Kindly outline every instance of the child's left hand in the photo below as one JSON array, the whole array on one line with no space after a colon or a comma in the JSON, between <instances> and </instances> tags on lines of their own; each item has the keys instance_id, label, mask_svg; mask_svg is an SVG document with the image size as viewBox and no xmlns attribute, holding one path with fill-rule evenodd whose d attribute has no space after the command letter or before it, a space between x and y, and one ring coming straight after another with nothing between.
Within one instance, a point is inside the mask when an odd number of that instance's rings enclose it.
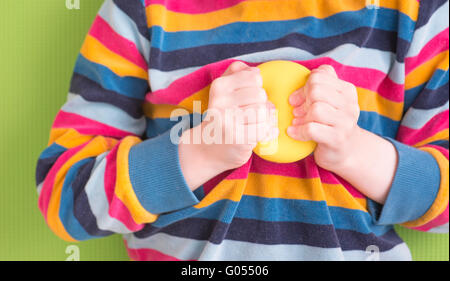
<instances>
[{"instance_id":1,"label":"child's left hand","mask_svg":"<svg viewBox=\"0 0 450 281\"><path fill-rule=\"evenodd\" d=\"M356 88L353 84L339 79L333 67L328 65L323 65L318 68L313 70L305 86L292 94L289 99L290 104L294 107L294 119L291 127L288 128L287 134L295 139L303 141L313 140L318 144L314 154L315 161L320 167L332 171L339 166L346 165L347 160L351 157L354 148L358 141L358 136L361 130L357 124L360 112Z\"/></svg>"}]
</instances>

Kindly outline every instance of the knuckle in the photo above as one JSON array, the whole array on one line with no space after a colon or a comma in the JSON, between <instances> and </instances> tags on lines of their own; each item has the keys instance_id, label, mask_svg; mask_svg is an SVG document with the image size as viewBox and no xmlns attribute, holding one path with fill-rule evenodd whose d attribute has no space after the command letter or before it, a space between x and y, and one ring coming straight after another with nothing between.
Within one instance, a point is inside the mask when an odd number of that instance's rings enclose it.
<instances>
[{"instance_id":1,"label":"knuckle","mask_svg":"<svg viewBox=\"0 0 450 281\"><path fill-rule=\"evenodd\" d=\"M322 67L328 71L330 71L334 72L335 71L334 67L328 64L324 64L326 65L322 65L324 66Z\"/></svg>"},{"instance_id":2,"label":"knuckle","mask_svg":"<svg viewBox=\"0 0 450 281\"><path fill-rule=\"evenodd\" d=\"M311 105L310 110L310 114L313 119L316 119L320 117L322 113L323 109L322 110L322 105L318 103L315 103Z\"/></svg>"},{"instance_id":3,"label":"knuckle","mask_svg":"<svg viewBox=\"0 0 450 281\"><path fill-rule=\"evenodd\" d=\"M308 90L309 90L308 96L311 98L312 95L318 96L317 95L320 93L321 87L320 83L315 81L311 81L309 84Z\"/></svg>"},{"instance_id":4,"label":"knuckle","mask_svg":"<svg viewBox=\"0 0 450 281\"><path fill-rule=\"evenodd\" d=\"M251 72L249 73L250 77L250 81L251 81L255 84L259 86L262 86L263 82L262 80L262 76L258 73L254 72Z\"/></svg>"},{"instance_id":5,"label":"knuckle","mask_svg":"<svg viewBox=\"0 0 450 281\"><path fill-rule=\"evenodd\" d=\"M356 101L358 97L357 95L357 91L356 86L351 83L345 81L344 84L344 88L345 86L346 92L348 92L350 94L350 98L351 97L355 100L356 98Z\"/></svg>"},{"instance_id":6,"label":"knuckle","mask_svg":"<svg viewBox=\"0 0 450 281\"><path fill-rule=\"evenodd\" d=\"M306 124L304 128L304 132L305 132L307 136L312 137L310 136L314 136L315 132L315 127L313 123L310 123Z\"/></svg>"},{"instance_id":7,"label":"knuckle","mask_svg":"<svg viewBox=\"0 0 450 281\"><path fill-rule=\"evenodd\" d=\"M217 78L211 83L211 90L214 91L219 91L224 88L226 83L225 78L221 77Z\"/></svg>"},{"instance_id":8,"label":"knuckle","mask_svg":"<svg viewBox=\"0 0 450 281\"><path fill-rule=\"evenodd\" d=\"M259 88L258 91L258 96L261 100L261 102L266 102L267 100L267 95L266 91L262 88ZM264 105L263 105L264 107L266 106Z\"/></svg>"},{"instance_id":9,"label":"knuckle","mask_svg":"<svg viewBox=\"0 0 450 281\"><path fill-rule=\"evenodd\" d=\"M321 93L320 88L318 85L313 85L311 88L309 95L310 100L314 102L320 100Z\"/></svg>"},{"instance_id":10,"label":"knuckle","mask_svg":"<svg viewBox=\"0 0 450 281\"><path fill-rule=\"evenodd\" d=\"M310 76L309 80L309 84L312 85L316 85L320 84L320 83L322 79L322 77L321 73L312 73Z\"/></svg>"},{"instance_id":11,"label":"knuckle","mask_svg":"<svg viewBox=\"0 0 450 281\"><path fill-rule=\"evenodd\" d=\"M353 116L356 120L359 119L360 113L360 109L358 105L354 106L352 113L353 113Z\"/></svg>"}]
</instances>

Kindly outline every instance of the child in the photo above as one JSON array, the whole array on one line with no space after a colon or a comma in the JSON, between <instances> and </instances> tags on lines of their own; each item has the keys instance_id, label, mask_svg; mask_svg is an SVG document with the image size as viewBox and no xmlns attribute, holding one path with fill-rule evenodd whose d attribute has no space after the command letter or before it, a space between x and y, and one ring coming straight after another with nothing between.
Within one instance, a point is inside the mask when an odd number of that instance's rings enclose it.
<instances>
[{"instance_id":1,"label":"child","mask_svg":"<svg viewBox=\"0 0 450 281\"><path fill-rule=\"evenodd\" d=\"M75 66L68 100L57 115L51 130L49 145L38 159L36 178L39 195L39 207L51 229L64 240L77 241L102 237L115 233L123 234L130 258L134 260L368 260L374 250L380 260L411 260L411 255L406 245L393 230L394 223L425 232L448 232L448 119L448 0L414 0L380 1L380 6L368 6L365 0L316 1L312 0L243 1L169 0L106 0L86 38ZM194 144L189 140L207 123L195 124L183 132L179 143L170 139L170 131L184 116L170 114L185 109L195 118L211 109L221 112L231 108L272 108L263 90L261 77L255 65L272 60L292 60L312 70L306 85L289 96L296 117L287 132L293 139L317 141L315 153L300 161L286 164L271 163L251 152L257 141L275 138L279 132L269 117L243 125L247 129L255 126L266 133L248 138L244 144ZM194 112L196 101L202 108Z\"/></svg>"}]
</instances>

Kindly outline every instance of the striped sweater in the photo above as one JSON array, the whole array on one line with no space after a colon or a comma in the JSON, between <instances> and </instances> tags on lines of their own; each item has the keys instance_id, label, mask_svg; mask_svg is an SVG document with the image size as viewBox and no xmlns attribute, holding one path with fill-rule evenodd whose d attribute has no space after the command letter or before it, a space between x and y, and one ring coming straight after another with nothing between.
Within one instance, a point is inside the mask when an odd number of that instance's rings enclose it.
<instances>
[{"instance_id":1,"label":"striped sweater","mask_svg":"<svg viewBox=\"0 0 450 281\"><path fill-rule=\"evenodd\" d=\"M80 241L121 233L131 260L367 260L370 250L377 249L381 260L411 260L410 250L393 229L395 224L425 232L448 232L449 170L449 55L448 0L379 0L379 6L368 6L366 0L251 0L106 0L95 19L77 58L67 101L58 113L52 126L48 146L39 157L36 170L36 179L39 196L38 206L51 230L66 241ZM353 83L357 88L361 113L357 125L392 142L398 153L398 167L385 205L375 203L337 175L318 167L312 155L298 162L286 164L270 163L254 154L243 167L217 175L193 192L187 186L179 165L178 146L170 141L169 131L182 118L170 118L174 109L184 108L193 116L205 112L211 83L236 59L253 66L271 60L291 60L312 69L324 64L332 64L341 79ZM202 101L200 109L193 108L193 101Z\"/></svg>"}]
</instances>

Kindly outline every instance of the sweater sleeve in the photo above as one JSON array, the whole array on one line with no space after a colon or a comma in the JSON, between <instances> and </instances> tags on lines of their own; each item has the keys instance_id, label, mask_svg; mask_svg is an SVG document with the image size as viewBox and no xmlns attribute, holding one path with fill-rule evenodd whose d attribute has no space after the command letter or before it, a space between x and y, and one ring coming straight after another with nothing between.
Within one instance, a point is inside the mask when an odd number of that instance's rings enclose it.
<instances>
[{"instance_id":1,"label":"sweater sleeve","mask_svg":"<svg viewBox=\"0 0 450 281\"><path fill-rule=\"evenodd\" d=\"M449 57L448 1L430 0L420 2L419 16L414 31L410 47L405 59L405 112L396 139L387 138L395 146L398 156L398 165L386 203L382 207L369 199L369 208L377 224L400 224L406 227L426 232L448 232L449 196Z\"/></svg>"},{"instance_id":2,"label":"sweater sleeve","mask_svg":"<svg viewBox=\"0 0 450 281\"><path fill-rule=\"evenodd\" d=\"M147 124L142 112L142 104L149 89L148 74L150 47L150 37L143 0L105 0L83 44L75 65L67 101L58 113L51 128L49 144L39 157L36 170L36 180L39 196L38 205L50 229L65 241L77 241L101 237L114 233L127 233L139 231L147 224L154 222L160 213L175 211L198 203L197 198L187 186L180 169L178 155L178 146L171 141L169 131L150 139L142 140Z\"/></svg>"}]
</instances>

